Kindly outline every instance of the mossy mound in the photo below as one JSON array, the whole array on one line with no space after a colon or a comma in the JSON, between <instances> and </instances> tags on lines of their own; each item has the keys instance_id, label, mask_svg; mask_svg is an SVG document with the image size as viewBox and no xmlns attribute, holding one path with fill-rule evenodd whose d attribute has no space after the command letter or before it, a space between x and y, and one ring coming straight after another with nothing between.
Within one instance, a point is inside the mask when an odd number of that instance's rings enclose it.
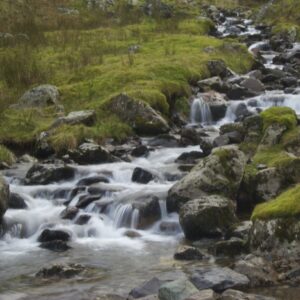
<instances>
[{"instance_id":1,"label":"mossy mound","mask_svg":"<svg viewBox=\"0 0 300 300\"><path fill-rule=\"evenodd\" d=\"M300 185L296 185L296 186L279 195L277 198L266 203L261 204L257 205L253 212L252 216L252 220L260 219L263 220L267 220L281 218L285 218L300 217Z\"/></svg>"}]
</instances>

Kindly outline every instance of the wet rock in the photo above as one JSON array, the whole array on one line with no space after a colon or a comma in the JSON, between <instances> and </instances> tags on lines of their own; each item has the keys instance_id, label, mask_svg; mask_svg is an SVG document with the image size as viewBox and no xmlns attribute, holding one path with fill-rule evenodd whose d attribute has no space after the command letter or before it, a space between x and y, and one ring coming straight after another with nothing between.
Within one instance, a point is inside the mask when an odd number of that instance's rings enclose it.
<instances>
[{"instance_id":1,"label":"wet rock","mask_svg":"<svg viewBox=\"0 0 300 300\"><path fill-rule=\"evenodd\" d=\"M132 204L133 209L134 209L138 210L139 214L138 222L137 227L140 229L144 229L148 227L160 219L161 215L161 212L159 202L159 198L155 196L150 195L146 195L143 197L139 198L135 200Z\"/></svg>"},{"instance_id":2,"label":"wet rock","mask_svg":"<svg viewBox=\"0 0 300 300\"><path fill-rule=\"evenodd\" d=\"M76 207L79 208L83 209L87 207L87 206L93 202L98 201L96 200L100 200L100 198L101 198L103 194L99 196L99 195L92 196L88 195L84 195L80 197L78 203L77 201Z\"/></svg>"},{"instance_id":3,"label":"wet rock","mask_svg":"<svg viewBox=\"0 0 300 300\"><path fill-rule=\"evenodd\" d=\"M74 178L76 170L72 167L66 165L58 164L34 164L29 170L26 175L25 182L28 185L44 185L65 180L69 180Z\"/></svg>"},{"instance_id":4,"label":"wet rock","mask_svg":"<svg viewBox=\"0 0 300 300\"><path fill-rule=\"evenodd\" d=\"M138 232L134 230L128 230L123 234L126 236L133 239L138 238L142 237L140 236L142 235Z\"/></svg>"},{"instance_id":5,"label":"wet rock","mask_svg":"<svg viewBox=\"0 0 300 300\"><path fill-rule=\"evenodd\" d=\"M201 260L204 256L204 255L200 250L195 247L187 246L179 246L174 255L174 258L178 260Z\"/></svg>"},{"instance_id":6,"label":"wet rock","mask_svg":"<svg viewBox=\"0 0 300 300\"><path fill-rule=\"evenodd\" d=\"M240 103L236 108L235 112L236 118L236 119L240 121L244 120L247 117L251 116L252 114L249 110L246 104L244 103Z\"/></svg>"},{"instance_id":7,"label":"wet rock","mask_svg":"<svg viewBox=\"0 0 300 300\"><path fill-rule=\"evenodd\" d=\"M66 242L70 240L71 238L70 234L64 231L60 230L56 230L44 229L38 238L38 242L45 243L43 242L58 241L62 241Z\"/></svg>"},{"instance_id":8,"label":"wet rock","mask_svg":"<svg viewBox=\"0 0 300 300\"><path fill-rule=\"evenodd\" d=\"M6 211L8 206L9 198L9 186L6 182L2 176L1 174L0 177L0 227L2 223L2 218Z\"/></svg>"},{"instance_id":9,"label":"wet rock","mask_svg":"<svg viewBox=\"0 0 300 300\"><path fill-rule=\"evenodd\" d=\"M202 128L184 127L186 128L182 128L180 133L181 137L181 142L180 140L181 145L185 146L192 145L199 145L201 140L203 137L208 135L204 132Z\"/></svg>"},{"instance_id":10,"label":"wet rock","mask_svg":"<svg viewBox=\"0 0 300 300\"><path fill-rule=\"evenodd\" d=\"M211 112L213 120L216 121L222 119L225 115L227 110L227 106L228 104L226 99L225 96L216 92L211 91L206 93L199 94L200 97L202 97L203 101L209 105Z\"/></svg>"},{"instance_id":11,"label":"wet rock","mask_svg":"<svg viewBox=\"0 0 300 300\"><path fill-rule=\"evenodd\" d=\"M248 251L248 246L246 241L242 239L234 237L228 240L220 241L215 244L212 248L212 250L213 254L217 256L222 255L231 257L239 255Z\"/></svg>"},{"instance_id":12,"label":"wet rock","mask_svg":"<svg viewBox=\"0 0 300 300\"><path fill-rule=\"evenodd\" d=\"M71 149L68 153L71 159L77 163L82 165L97 164L113 162L117 161L117 159L110 154L107 150L99 145L92 143L84 143L79 146L78 149L72 150Z\"/></svg>"},{"instance_id":13,"label":"wet rock","mask_svg":"<svg viewBox=\"0 0 300 300\"><path fill-rule=\"evenodd\" d=\"M228 145L230 144L230 140L228 136L225 134L226 135L221 135L215 138L213 142L213 146L215 147L219 147Z\"/></svg>"},{"instance_id":14,"label":"wet rock","mask_svg":"<svg viewBox=\"0 0 300 300\"><path fill-rule=\"evenodd\" d=\"M80 215L77 219L75 223L77 225L84 225L88 223L91 218L91 215L85 214L81 214L83 215Z\"/></svg>"},{"instance_id":15,"label":"wet rock","mask_svg":"<svg viewBox=\"0 0 300 300\"><path fill-rule=\"evenodd\" d=\"M205 289L205 290L198 291L197 293L192 295L185 299L188 300L215 300L219 299L218 294L216 294L213 290L209 289Z\"/></svg>"},{"instance_id":16,"label":"wet rock","mask_svg":"<svg viewBox=\"0 0 300 300\"><path fill-rule=\"evenodd\" d=\"M140 183L142 184L146 184L153 180L154 180L155 176L151 173L150 172L138 167L134 169L131 180L134 182Z\"/></svg>"},{"instance_id":17,"label":"wet rock","mask_svg":"<svg viewBox=\"0 0 300 300\"><path fill-rule=\"evenodd\" d=\"M245 79L241 82L241 86L252 92L257 93L262 93L265 89L265 88L262 82L259 80L255 78L250 77Z\"/></svg>"},{"instance_id":18,"label":"wet rock","mask_svg":"<svg viewBox=\"0 0 300 300\"><path fill-rule=\"evenodd\" d=\"M298 79L295 77L291 76L287 76L287 77L282 78L280 82L285 88L288 87L296 87L298 82Z\"/></svg>"},{"instance_id":19,"label":"wet rock","mask_svg":"<svg viewBox=\"0 0 300 300\"><path fill-rule=\"evenodd\" d=\"M59 104L59 93L58 88L52 85L41 85L39 86L34 88L24 93L22 97L20 98L19 103L18 105L23 108L31 108L53 106L58 106Z\"/></svg>"},{"instance_id":20,"label":"wet rock","mask_svg":"<svg viewBox=\"0 0 300 300\"><path fill-rule=\"evenodd\" d=\"M150 280L145 282L141 285L138 287L137 287L130 291L129 296L130 296L135 299L144 297L158 293L159 289L163 283L164 282L155 277L154 277Z\"/></svg>"},{"instance_id":21,"label":"wet rock","mask_svg":"<svg viewBox=\"0 0 300 300\"><path fill-rule=\"evenodd\" d=\"M224 197L216 195L211 195L209 196L203 196L197 199L189 201L181 207L179 218L182 228L186 237L191 240L195 240L206 237L213 237L225 235L227 228L238 221L235 215L235 208L232 201Z\"/></svg>"},{"instance_id":22,"label":"wet rock","mask_svg":"<svg viewBox=\"0 0 300 300\"><path fill-rule=\"evenodd\" d=\"M41 243L39 247L45 249L56 252L64 252L72 248L64 241L58 240L52 240L54 241L45 242Z\"/></svg>"},{"instance_id":23,"label":"wet rock","mask_svg":"<svg viewBox=\"0 0 300 300\"><path fill-rule=\"evenodd\" d=\"M234 100L240 100L251 97L257 96L257 93L254 92L249 90L248 89L237 84L232 84L230 87L230 88L226 93L229 99Z\"/></svg>"},{"instance_id":24,"label":"wet rock","mask_svg":"<svg viewBox=\"0 0 300 300\"><path fill-rule=\"evenodd\" d=\"M185 164L195 164L197 160L201 159L201 158L205 157L204 153L200 151L192 151L190 152L185 152L180 155L175 161L176 163Z\"/></svg>"},{"instance_id":25,"label":"wet rock","mask_svg":"<svg viewBox=\"0 0 300 300\"><path fill-rule=\"evenodd\" d=\"M82 124L88 126L92 126L95 124L96 120L96 112L93 110L87 110L85 111L78 111L70 112L67 116L58 118L51 126L51 128L55 128L63 124L72 125Z\"/></svg>"},{"instance_id":26,"label":"wet rock","mask_svg":"<svg viewBox=\"0 0 300 300\"><path fill-rule=\"evenodd\" d=\"M131 155L135 157L147 157L150 151L147 146L141 145L137 147L132 150Z\"/></svg>"},{"instance_id":27,"label":"wet rock","mask_svg":"<svg viewBox=\"0 0 300 300\"><path fill-rule=\"evenodd\" d=\"M239 150L237 146L224 146L226 147L215 148L209 156L203 159L195 166L191 172L178 182L169 190L167 200L167 208L169 212L179 211L181 205L190 200L199 198L208 194L222 194L230 198L235 198L241 181L243 176L246 159L245 155ZM216 174L218 174L217 179Z\"/></svg>"},{"instance_id":28,"label":"wet rock","mask_svg":"<svg viewBox=\"0 0 300 300\"><path fill-rule=\"evenodd\" d=\"M167 221L162 221L159 227L161 232L168 233L170 234L180 232L181 229L179 224L177 222Z\"/></svg>"},{"instance_id":29,"label":"wet rock","mask_svg":"<svg viewBox=\"0 0 300 300\"><path fill-rule=\"evenodd\" d=\"M144 102L136 100L132 98L125 94L120 94L114 98L109 102L108 107L111 111L117 115L125 122L131 126L136 132L140 134L153 135L168 132L170 128L168 124L164 118L149 105Z\"/></svg>"},{"instance_id":30,"label":"wet rock","mask_svg":"<svg viewBox=\"0 0 300 300\"><path fill-rule=\"evenodd\" d=\"M89 186L96 183L103 182L105 183L109 183L109 179L107 177L103 176L99 175L101 176L93 176L80 179L77 183L76 186Z\"/></svg>"},{"instance_id":31,"label":"wet rock","mask_svg":"<svg viewBox=\"0 0 300 300\"><path fill-rule=\"evenodd\" d=\"M68 207L62 211L60 215L62 219L64 219L73 220L76 216L78 214L79 210L77 207Z\"/></svg>"},{"instance_id":32,"label":"wet rock","mask_svg":"<svg viewBox=\"0 0 300 300\"><path fill-rule=\"evenodd\" d=\"M10 193L10 195L8 203L8 208L15 209L26 209L27 207L27 205L23 197L20 195L16 193Z\"/></svg>"},{"instance_id":33,"label":"wet rock","mask_svg":"<svg viewBox=\"0 0 300 300\"><path fill-rule=\"evenodd\" d=\"M178 279L178 280L163 284L160 288L158 293L159 299L160 300L183 300L188 298L199 291L197 289L189 280L185 279Z\"/></svg>"},{"instance_id":34,"label":"wet rock","mask_svg":"<svg viewBox=\"0 0 300 300\"><path fill-rule=\"evenodd\" d=\"M244 240L248 240L249 234L252 227L252 221L243 221L243 222L236 224L230 228L229 229L226 235L227 238L234 238L232 237L239 238Z\"/></svg>"},{"instance_id":35,"label":"wet rock","mask_svg":"<svg viewBox=\"0 0 300 300\"><path fill-rule=\"evenodd\" d=\"M220 300L274 300L276 299L272 297L268 297L254 294L250 294L235 290L231 289L228 289L223 293L219 299Z\"/></svg>"},{"instance_id":36,"label":"wet rock","mask_svg":"<svg viewBox=\"0 0 300 300\"><path fill-rule=\"evenodd\" d=\"M164 147L168 148L177 147L179 146L179 140L176 136L169 134L161 134L149 140L148 145L154 147Z\"/></svg>"},{"instance_id":37,"label":"wet rock","mask_svg":"<svg viewBox=\"0 0 300 300\"><path fill-rule=\"evenodd\" d=\"M221 292L227 289L234 288L246 288L249 284L249 279L244 275L238 273L228 268L214 267L204 267L196 270L192 275L190 279L193 284L200 290L207 289L212 289L216 292Z\"/></svg>"},{"instance_id":38,"label":"wet rock","mask_svg":"<svg viewBox=\"0 0 300 300\"><path fill-rule=\"evenodd\" d=\"M234 269L235 271L245 275L249 278L251 287L255 287L272 286L277 282L278 276L271 264L262 258L250 254L246 258L239 261L235 263Z\"/></svg>"},{"instance_id":39,"label":"wet rock","mask_svg":"<svg viewBox=\"0 0 300 300\"><path fill-rule=\"evenodd\" d=\"M46 267L42 269L37 273L36 272L36 277L49 278L71 278L79 274L84 271L85 267L79 264L67 264L69 265L63 264L55 264L49 267Z\"/></svg>"},{"instance_id":40,"label":"wet rock","mask_svg":"<svg viewBox=\"0 0 300 300\"><path fill-rule=\"evenodd\" d=\"M210 78L199 81L197 84L201 92L206 92L212 90L217 91L215 92L225 93L228 89L229 88L228 86L220 77L216 76L211 78Z\"/></svg>"}]
</instances>

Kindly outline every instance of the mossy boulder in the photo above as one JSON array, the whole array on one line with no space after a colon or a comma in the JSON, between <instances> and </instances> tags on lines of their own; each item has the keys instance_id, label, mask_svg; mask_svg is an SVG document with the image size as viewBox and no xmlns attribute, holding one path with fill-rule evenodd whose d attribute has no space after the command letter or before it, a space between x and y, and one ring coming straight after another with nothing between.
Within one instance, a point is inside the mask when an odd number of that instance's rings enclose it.
<instances>
[{"instance_id":1,"label":"mossy boulder","mask_svg":"<svg viewBox=\"0 0 300 300\"><path fill-rule=\"evenodd\" d=\"M3 214L4 215L6 211L8 206L9 196L9 188L8 184L7 184L2 176L0 176L0 227L2 223Z\"/></svg>"},{"instance_id":2,"label":"mossy boulder","mask_svg":"<svg viewBox=\"0 0 300 300\"><path fill-rule=\"evenodd\" d=\"M196 240L201 238L221 236L225 234L229 227L236 223L237 219L235 215L235 206L231 200L222 196L216 195L209 196L203 196L197 199L189 201L181 207L179 217L180 223L187 239Z\"/></svg>"},{"instance_id":3,"label":"mossy boulder","mask_svg":"<svg viewBox=\"0 0 300 300\"><path fill-rule=\"evenodd\" d=\"M179 211L181 205L190 200L195 199L210 194L219 194L234 199L236 196L243 175L246 162L246 158L242 151L239 150L237 146L234 145L215 148L211 155L203 159L193 168L191 172L178 182L169 190L167 200L167 208L169 212L175 211Z\"/></svg>"},{"instance_id":4,"label":"mossy boulder","mask_svg":"<svg viewBox=\"0 0 300 300\"><path fill-rule=\"evenodd\" d=\"M156 111L148 104L142 101L134 99L125 94L120 94L109 101L107 108L113 113L119 116L121 120L129 124L137 133L142 134L148 135L164 133L168 132L170 128L166 120Z\"/></svg>"},{"instance_id":5,"label":"mossy boulder","mask_svg":"<svg viewBox=\"0 0 300 300\"><path fill-rule=\"evenodd\" d=\"M259 247L265 250L269 250L285 242L290 243L296 241L300 242L300 185L296 185L295 187L291 188L278 196L278 197L266 203L257 205L252 214L253 226L250 235L251 246L255 248Z\"/></svg>"}]
</instances>

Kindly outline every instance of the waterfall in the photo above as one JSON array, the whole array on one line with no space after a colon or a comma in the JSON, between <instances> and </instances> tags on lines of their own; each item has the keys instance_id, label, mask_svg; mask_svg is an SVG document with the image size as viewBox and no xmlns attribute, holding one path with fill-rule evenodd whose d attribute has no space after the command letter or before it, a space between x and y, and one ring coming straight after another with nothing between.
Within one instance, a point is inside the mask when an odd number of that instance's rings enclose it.
<instances>
[{"instance_id":1,"label":"waterfall","mask_svg":"<svg viewBox=\"0 0 300 300\"><path fill-rule=\"evenodd\" d=\"M191 121L192 123L196 123L211 124L212 122L212 116L210 108L208 104L200 97L199 98L195 98L192 104L191 109Z\"/></svg>"}]
</instances>

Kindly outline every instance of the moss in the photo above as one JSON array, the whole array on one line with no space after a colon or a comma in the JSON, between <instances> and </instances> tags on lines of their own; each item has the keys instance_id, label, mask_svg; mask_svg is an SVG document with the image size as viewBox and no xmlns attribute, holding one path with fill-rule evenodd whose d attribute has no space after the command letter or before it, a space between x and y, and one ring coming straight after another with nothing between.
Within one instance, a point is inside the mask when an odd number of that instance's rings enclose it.
<instances>
[{"instance_id":1,"label":"moss","mask_svg":"<svg viewBox=\"0 0 300 300\"><path fill-rule=\"evenodd\" d=\"M256 142L242 142L239 146L240 150L244 152L247 156L252 157L254 154L255 156L256 151L258 147L258 144L259 140L256 144Z\"/></svg>"},{"instance_id":2,"label":"moss","mask_svg":"<svg viewBox=\"0 0 300 300\"><path fill-rule=\"evenodd\" d=\"M285 149L297 147L299 147L300 143L300 127L297 127L291 130L290 130L285 134L284 135L282 139L282 144Z\"/></svg>"},{"instance_id":3,"label":"moss","mask_svg":"<svg viewBox=\"0 0 300 300\"><path fill-rule=\"evenodd\" d=\"M278 197L266 203L261 204L257 205L252 215L252 220L259 219L267 220L271 219L280 218L300 217L300 185L296 185L296 186L279 195Z\"/></svg>"},{"instance_id":4,"label":"moss","mask_svg":"<svg viewBox=\"0 0 300 300\"><path fill-rule=\"evenodd\" d=\"M0 162L3 162L9 165L13 164L16 160L15 156L9 149L2 145L0 145Z\"/></svg>"},{"instance_id":5,"label":"moss","mask_svg":"<svg viewBox=\"0 0 300 300\"><path fill-rule=\"evenodd\" d=\"M285 107L272 107L262 112L261 115L263 119L263 128L264 130L270 126L270 125L275 124L285 125L288 129L292 129L296 127L297 123L297 117L295 113L291 108Z\"/></svg>"}]
</instances>

